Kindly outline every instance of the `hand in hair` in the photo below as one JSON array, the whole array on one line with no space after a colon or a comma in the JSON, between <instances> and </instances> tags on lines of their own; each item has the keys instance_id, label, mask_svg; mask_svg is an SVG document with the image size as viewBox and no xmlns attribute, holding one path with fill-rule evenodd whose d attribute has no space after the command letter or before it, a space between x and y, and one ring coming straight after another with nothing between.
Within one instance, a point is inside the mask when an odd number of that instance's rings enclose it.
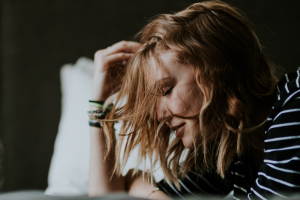
<instances>
[{"instance_id":1,"label":"hand in hair","mask_svg":"<svg viewBox=\"0 0 300 200\"><path fill-rule=\"evenodd\" d=\"M93 82L92 96L91 99L94 100L104 101L116 90L122 79L126 69L124 64L130 59L137 50L141 47L140 43L128 41L121 41L105 49L100 50L95 53L94 60L95 64Z\"/></svg>"},{"instance_id":2,"label":"hand in hair","mask_svg":"<svg viewBox=\"0 0 300 200\"><path fill-rule=\"evenodd\" d=\"M110 84L122 79L122 73L126 70L124 65L141 46L139 43L133 42L122 41L106 49L100 50L95 53L95 63L93 81L92 100L104 101L116 90L115 85ZM91 127L91 139L90 162L89 189L89 196L98 196L117 191L125 191L128 184L125 183L125 178L121 176L111 174L115 163L115 156L113 151L105 159L105 152L106 140L104 136L102 128L95 127ZM91 108L92 111L98 108Z\"/></svg>"}]
</instances>

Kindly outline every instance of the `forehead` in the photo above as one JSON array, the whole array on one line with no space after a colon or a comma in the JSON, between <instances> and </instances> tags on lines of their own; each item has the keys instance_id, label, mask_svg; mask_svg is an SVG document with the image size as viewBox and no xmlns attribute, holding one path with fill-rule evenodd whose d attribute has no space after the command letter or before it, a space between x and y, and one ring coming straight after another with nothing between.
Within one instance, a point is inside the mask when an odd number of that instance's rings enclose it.
<instances>
[{"instance_id":1,"label":"forehead","mask_svg":"<svg viewBox=\"0 0 300 200\"><path fill-rule=\"evenodd\" d=\"M173 76L178 72L180 68L180 64L177 60L177 57L175 52L168 50L159 50L161 51L155 53L155 55L150 55L149 57L148 64L148 68L147 72L148 82L152 85L156 83L158 81L164 79L164 78Z\"/></svg>"}]
</instances>

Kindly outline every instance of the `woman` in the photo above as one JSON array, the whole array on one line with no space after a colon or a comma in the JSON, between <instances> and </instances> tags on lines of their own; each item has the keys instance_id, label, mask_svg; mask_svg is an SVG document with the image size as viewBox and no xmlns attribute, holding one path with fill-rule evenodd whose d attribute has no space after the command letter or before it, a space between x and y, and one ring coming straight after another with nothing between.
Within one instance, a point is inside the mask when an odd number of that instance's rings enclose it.
<instances>
[{"instance_id":1,"label":"woman","mask_svg":"<svg viewBox=\"0 0 300 200\"><path fill-rule=\"evenodd\" d=\"M108 192L129 190L130 194L152 198L164 198L202 193L209 195L225 195L234 190L234 197L253 197L268 198L268 194L286 197L277 190L298 191L300 184L296 184L300 173L294 169L300 157L297 151L300 119L299 112L292 112L292 117L280 116L275 120L277 114L287 106L291 110L300 105L297 100L299 79L295 77L287 78L294 92L280 92L286 103L278 100L275 91L278 81L274 74L274 65L267 59L257 38L246 19L234 8L219 1L210 1L194 4L182 11L175 14L160 15L145 27L140 33L140 43L130 42L121 42L95 53L95 68L90 118L91 136L90 195L95 196ZM136 170L125 177L120 176L130 152L138 145L140 155L138 159L139 163L147 156L155 163L159 160L165 176L165 181L157 183L151 181L140 184L142 177ZM102 110L103 103L114 93L115 104L110 112ZM114 137L113 121L124 121L118 140ZM279 124L287 119L294 121L283 127L288 129L288 134ZM291 164L288 168L274 166L278 162ZM183 162L178 163L186 147L188 152ZM289 157L286 148L291 148L293 157ZM269 172L274 175L282 173L281 178L270 176ZM121 154L124 155L122 163L117 159ZM280 185L281 181L294 186L286 188L287 184ZM126 144L125 151L121 147L124 141ZM176 138L170 141L170 136L175 134ZM264 147L265 136L269 143ZM280 141L287 136L292 139L283 139L286 143ZM127 104L120 105L125 98ZM290 85L282 87L287 91ZM270 132L274 131L277 139ZM270 112L274 119L268 116ZM276 108L272 110L274 103ZM272 160L267 164L266 160ZM156 191L157 186L160 190Z\"/></svg>"}]
</instances>

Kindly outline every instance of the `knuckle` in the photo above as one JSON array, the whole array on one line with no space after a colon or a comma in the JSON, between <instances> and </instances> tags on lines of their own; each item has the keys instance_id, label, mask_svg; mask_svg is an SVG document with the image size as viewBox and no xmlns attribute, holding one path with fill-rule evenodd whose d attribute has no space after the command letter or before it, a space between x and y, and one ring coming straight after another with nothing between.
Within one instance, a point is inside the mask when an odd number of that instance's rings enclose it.
<instances>
[{"instance_id":1,"label":"knuckle","mask_svg":"<svg viewBox=\"0 0 300 200\"><path fill-rule=\"evenodd\" d=\"M127 42L123 40L123 41L120 42L120 44L122 47L126 47L127 46Z\"/></svg>"},{"instance_id":2,"label":"knuckle","mask_svg":"<svg viewBox=\"0 0 300 200\"><path fill-rule=\"evenodd\" d=\"M126 56L126 54L124 53L120 53L120 58L125 58Z\"/></svg>"},{"instance_id":3,"label":"knuckle","mask_svg":"<svg viewBox=\"0 0 300 200\"><path fill-rule=\"evenodd\" d=\"M104 50L99 50L95 52L94 57L102 57L103 51Z\"/></svg>"},{"instance_id":4,"label":"knuckle","mask_svg":"<svg viewBox=\"0 0 300 200\"><path fill-rule=\"evenodd\" d=\"M99 57L95 57L95 66L102 68L103 68L105 64L107 61L105 57L101 56Z\"/></svg>"},{"instance_id":5,"label":"knuckle","mask_svg":"<svg viewBox=\"0 0 300 200\"><path fill-rule=\"evenodd\" d=\"M106 63L106 61L105 57L100 57L99 59L99 63L104 64Z\"/></svg>"}]
</instances>

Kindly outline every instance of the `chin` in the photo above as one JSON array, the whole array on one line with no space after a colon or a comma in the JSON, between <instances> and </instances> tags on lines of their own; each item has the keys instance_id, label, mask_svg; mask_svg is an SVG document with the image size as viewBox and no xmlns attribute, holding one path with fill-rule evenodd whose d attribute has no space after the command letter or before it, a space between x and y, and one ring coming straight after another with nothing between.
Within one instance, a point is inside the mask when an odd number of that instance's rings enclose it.
<instances>
[{"instance_id":1,"label":"chin","mask_svg":"<svg viewBox=\"0 0 300 200\"><path fill-rule=\"evenodd\" d=\"M192 149L194 147L193 144L193 140L190 138L186 138L185 137L181 138L182 141L184 146L189 149Z\"/></svg>"}]
</instances>

